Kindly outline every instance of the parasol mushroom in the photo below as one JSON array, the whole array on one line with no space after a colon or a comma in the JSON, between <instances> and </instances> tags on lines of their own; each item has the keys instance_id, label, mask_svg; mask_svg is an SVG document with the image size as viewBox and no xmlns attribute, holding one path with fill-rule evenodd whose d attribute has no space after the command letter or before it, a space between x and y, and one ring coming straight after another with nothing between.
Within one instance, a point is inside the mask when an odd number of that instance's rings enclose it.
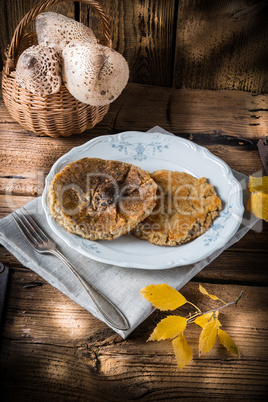
<instances>
[{"instance_id":1,"label":"parasol mushroom","mask_svg":"<svg viewBox=\"0 0 268 402\"><path fill-rule=\"evenodd\" d=\"M16 80L17 84L36 95L43 96L49 95L58 92L60 88L62 80L61 79L61 68L59 56L55 50L46 46L36 45L28 48L21 54L18 60L16 70Z\"/></svg>"},{"instance_id":2,"label":"parasol mushroom","mask_svg":"<svg viewBox=\"0 0 268 402\"><path fill-rule=\"evenodd\" d=\"M127 84L129 76L129 70L128 65L124 57L119 53L108 47L83 41L73 41L66 46L62 53L62 73L63 81L71 94L80 101L93 106L99 106L106 105L114 101L121 93Z\"/></svg>"},{"instance_id":3,"label":"parasol mushroom","mask_svg":"<svg viewBox=\"0 0 268 402\"><path fill-rule=\"evenodd\" d=\"M46 45L52 47L61 55L63 49L70 41L77 40L82 40L97 43L97 40L93 32L90 28L85 26L85 25L65 16L57 13L51 12L45 12L40 14L36 18L36 31L38 39L38 44Z\"/></svg>"}]
</instances>

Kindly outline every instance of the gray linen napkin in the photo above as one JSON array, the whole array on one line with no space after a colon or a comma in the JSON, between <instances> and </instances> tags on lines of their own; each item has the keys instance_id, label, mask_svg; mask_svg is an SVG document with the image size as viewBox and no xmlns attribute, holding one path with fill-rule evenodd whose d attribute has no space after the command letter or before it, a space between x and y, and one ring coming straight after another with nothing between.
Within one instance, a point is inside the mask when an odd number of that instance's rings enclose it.
<instances>
[{"instance_id":1,"label":"gray linen napkin","mask_svg":"<svg viewBox=\"0 0 268 402\"><path fill-rule=\"evenodd\" d=\"M129 330L125 331L113 329L125 338L152 313L153 307L138 293L145 285L166 283L179 290L190 280L207 265L222 253L226 249L241 239L258 220L245 210L244 217L240 227L237 232L224 247L198 263L165 270L152 270L130 269L107 264L92 260L78 253L65 244L59 237L52 232L46 221L45 215L42 209L40 197L23 206L34 218L43 229L57 244L60 250L79 270L80 274L102 292L120 308L127 318L130 324ZM0 221L0 243L8 250L25 266L33 270L56 288L101 320L102 318L77 281L64 265L54 256L38 254L29 246L17 227L10 214ZM246 188L248 177L238 172L233 171L234 176L240 181L244 190L244 203L245 207L249 195ZM171 134L157 126L148 132L160 132L166 134Z\"/></svg>"}]
</instances>

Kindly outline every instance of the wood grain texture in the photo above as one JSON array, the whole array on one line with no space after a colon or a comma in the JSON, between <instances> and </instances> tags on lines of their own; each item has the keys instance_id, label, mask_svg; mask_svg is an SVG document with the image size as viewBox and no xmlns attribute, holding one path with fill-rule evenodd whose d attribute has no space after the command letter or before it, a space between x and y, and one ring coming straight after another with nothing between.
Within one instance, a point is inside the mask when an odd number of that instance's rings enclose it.
<instances>
[{"instance_id":1,"label":"wood grain texture","mask_svg":"<svg viewBox=\"0 0 268 402\"><path fill-rule=\"evenodd\" d=\"M40 2L40 0L1 0L0 9L0 24L1 28L0 43L0 70L2 70L3 62L3 54L6 48L11 41L15 29L20 21L31 8ZM58 12L67 16L74 19L74 5L70 2L64 2L64 1L57 5L50 8L49 11ZM35 30L33 23L29 28L31 30Z\"/></svg>"},{"instance_id":2,"label":"wood grain texture","mask_svg":"<svg viewBox=\"0 0 268 402\"><path fill-rule=\"evenodd\" d=\"M213 2L209 0L182 1L170 0L136 0L132 1L124 0L100 0L110 19L112 31L113 47L125 56L130 66L130 82L181 88L208 89L232 89L260 93L268 91L267 66L266 61L268 52L266 39L268 34L266 21L267 9L267 2L263 0L254 1L246 0L233 0ZM38 3L38 0L2 0L0 8L0 23L2 27L0 42L0 68L2 64L2 57L4 50L11 39L16 26L21 19L32 6ZM58 12L73 18L77 17L84 23L91 26L98 37L101 37L101 25L98 17L87 6L79 4L80 13L76 13L74 4L63 2L49 10Z\"/></svg>"},{"instance_id":3,"label":"wood grain texture","mask_svg":"<svg viewBox=\"0 0 268 402\"><path fill-rule=\"evenodd\" d=\"M268 91L267 70L267 61L268 48L266 39L268 34L267 25L267 14L268 10L266 1L252 1L248 0L236 1L231 0L225 1L196 0L192 1L183 0L179 2L177 26L176 52L174 72L174 86L178 88L220 89L233 89L259 93Z\"/></svg>"},{"instance_id":4,"label":"wood grain texture","mask_svg":"<svg viewBox=\"0 0 268 402\"><path fill-rule=\"evenodd\" d=\"M137 0L133 1L125 0L99 0L110 20L112 36L113 48L124 55L129 64L130 72L130 82L141 83L152 85L167 86L172 86L173 58L175 45L174 28L174 22L176 6L175 0L147 0L141 1ZM101 25L98 18L91 9L84 5L81 5L81 21L93 28L94 33L100 38L102 32Z\"/></svg>"},{"instance_id":5,"label":"wood grain texture","mask_svg":"<svg viewBox=\"0 0 268 402\"><path fill-rule=\"evenodd\" d=\"M33 197L42 194L45 178L54 162L73 147L81 145L96 136L130 130L138 130L145 131L157 125L179 136L190 139L200 145L206 146L210 151L227 162L234 169L251 176L263 170L257 147L257 140L267 134L268 124L267 100L268 95L255 96L247 93L236 91L220 91L178 90L167 88L134 84L129 84L122 94L112 105L108 113L100 123L93 129L87 131L83 134L65 138L55 138L51 141L50 137L38 137L33 133L27 132L11 118L2 100L0 102L0 128L1 132L0 155L0 194L9 194Z\"/></svg>"},{"instance_id":6,"label":"wood grain texture","mask_svg":"<svg viewBox=\"0 0 268 402\"><path fill-rule=\"evenodd\" d=\"M206 91L164 88L145 85L141 86L132 84L122 94L116 105L121 104L116 121L116 129L120 130L125 129L126 123L138 130L147 130L156 125L160 125L165 129L179 135L190 133L194 136L209 134L208 143L222 143L229 137L237 141L249 140L248 144L254 144L254 140L267 134L268 118L268 95L254 95L240 91Z\"/></svg>"},{"instance_id":7,"label":"wood grain texture","mask_svg":"<svg viewBox=\"0 0 268 402\"><path fill-rule=\"evenodd\" d=\"M262 307L267 301L266 289L250 286L204 285L211 293L215 293L228 301L234 300L242 289L244 294L237 309L231 308L222 312L220 319L224 329L231 335L240 348L241 359L227 354L224 348L217 344L210 353L200 358L197 357L197 341L201 330L195 326L186 331L186 337L193 348L194 358L190 365L180 373L176 371L176 363L170 341L145 343L155 325L168 314L156 312L148 319L125 341L85 311L49 285L43 282L42 286L26 289L25 285L33 280L41 281L37 275L27 270L13 273L11 280L8 306L5 317L5 326L2 342L1 364L6 368L0 380L5 400L12 401L18 396L18 389L22 401L51 400L119 401L140 399L145 401L154 400L170 400L182 398L219 399L232 396L232 400L243 397L249 400L257 400L264 397L267 390L267 329L266 325L267 314ZM182 292L185 296L203 309L211 305L204 296L198 293L196 283L187 283ZM180 309L175 314L183 314L186 312Z\"/></svg>"}]
</instances>

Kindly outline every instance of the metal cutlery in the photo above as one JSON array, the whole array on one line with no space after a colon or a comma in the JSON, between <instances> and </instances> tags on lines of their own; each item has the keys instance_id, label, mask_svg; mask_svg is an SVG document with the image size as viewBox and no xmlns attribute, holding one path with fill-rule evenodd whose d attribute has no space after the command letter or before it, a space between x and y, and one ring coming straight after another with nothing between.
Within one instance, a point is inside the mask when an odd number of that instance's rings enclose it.
<instances>
[{"instance_id":1,"label":"metal cutlery","mask_svg":"<svg viewBox=\"0 0 268 402\"><path fill-rule=\"evenodd\" d=\"M14 212L12 215L17 225L28 242L37 253L51 254L60 259L73 274L83 288L105 320L108 323L116 329L125 330L129 329L129 324L126 318L120 310L105 296L91 284L85 281L80 275L77 270L63 254L58 250L55 242L50 238L44 232L36 222L29 214L24 214L21 210L20 214Z\"/></svg>"}]
</instances>

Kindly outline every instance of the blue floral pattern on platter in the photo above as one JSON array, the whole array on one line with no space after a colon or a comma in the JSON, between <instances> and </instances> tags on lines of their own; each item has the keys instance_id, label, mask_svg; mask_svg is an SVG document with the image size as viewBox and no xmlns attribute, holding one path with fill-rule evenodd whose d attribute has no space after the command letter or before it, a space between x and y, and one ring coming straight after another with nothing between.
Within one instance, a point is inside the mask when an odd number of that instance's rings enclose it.
<instances>
[{"instance_id":1,"label":"blue floral pattern on platter","mask_svg":"<svg viewBox=\"0 0 268 402\"><path fill-rule=\"evenodd\" d=\"M232 214L232 206L228 206L227 210L222 212L221 215L218 219L212 226L209 232L210 233L205 234L204 237L204 246L206 246L206 247L210 245L218 239L219 239L220 235L221 232L224 227L226 222L228 221Z\"/></svg>"},{"instance_id":2,"label":"blue floral pattern on platter","mask_svg":"<svg viewBox=\"0 0 268 402\"><path fill-rule=\"evenodd\" d=\"M119 152L124 152L126 156L127 155L132 157L136 160L141 161L147 159L148 156L154 156L157 152L161 153L164 149L168 149L170 145L164 145L159 142L143 143L140 142L135 144L127 142L128 141L121 141L116 144L112 144L112 148L117 148Z\"/></svg>"},{"instance_id":3,"label":"blue floral pattern on platter","mask_svg":"<svg viewBox=\"0 0 268 402\"><path fill-rule=\"evenodd\" d=\"M83 239L82 242L83 247L84 247L88 250L92 251L92 252L100 254L101 253L97 246L95 244L91 244L91 241Z\"/></svg>"}]
</instances>

